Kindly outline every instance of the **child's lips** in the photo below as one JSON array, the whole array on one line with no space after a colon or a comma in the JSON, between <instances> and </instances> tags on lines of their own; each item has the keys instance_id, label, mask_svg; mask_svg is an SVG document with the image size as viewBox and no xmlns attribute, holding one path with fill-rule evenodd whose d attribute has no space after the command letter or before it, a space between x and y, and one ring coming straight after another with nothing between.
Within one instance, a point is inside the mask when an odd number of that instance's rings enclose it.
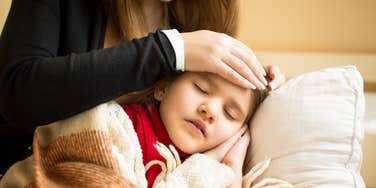
<instances>
[{"instance_id":1,"label":"child's lips","mask_svg":"<svg viewBox=\"0 0 376 188\"><path fill-rule=\"evenodd\" d=\"M202 121L198 119L190 119L185 121L187 121L187 122L191 124L200 131L203 137L206 137L207 135L206 128L207 130L205 123Z\"/></svg>"}]
</instances>

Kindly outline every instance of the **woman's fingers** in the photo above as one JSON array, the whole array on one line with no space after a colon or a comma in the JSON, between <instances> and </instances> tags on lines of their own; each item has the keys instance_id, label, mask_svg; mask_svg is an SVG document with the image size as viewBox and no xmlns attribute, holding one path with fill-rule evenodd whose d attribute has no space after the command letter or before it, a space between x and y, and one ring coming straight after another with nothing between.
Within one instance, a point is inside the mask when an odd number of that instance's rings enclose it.
<instances>
[{"instance_id":1,"label":"woman's fingers","mask_svg":"<svg viewBox=\"0 0 376 188\"><path fill-rule=\"evenodd\" d=\"M241 42L227 35L205 30L200 31L196 31L188 33L183 33L181 34L184 41L185 57L185 70L187 71L208 72L217 74L233 83L246 88L257 89L264 89L266 85L272 90L274 90L281 86L286 80L285 76L281 74L279 68L274 65L270 65L263 67L254 54L251 49ZM270 82L266 83L265 75L270 78Z\"/></svg>"},{"instance_id":2,"label":"woman's fingers","mask_svg":"<svg viewBox=\"0 0 376 188\"><path fill-rule=\"evenodd\" d=\"M279 67L275 65L267 65L263 68L265 69L267 73L269 78L270 78L270 83L269 81L268 87L272 90L274 90L280 87L286 80L285 76L281 73Z\"/></svg>"},{"instance_id":3,"label":"woman's fingers","mask_svg":"<svg viewBox=\"0 0 376 188\"><path fill-rule=\"evenodd\" d=\"M264 68L266 71L270 79L272 80L276 78L280 72L279 69L279 67L275 65L266 65Z\"/></svg>"},{"instance_id":4,"label":"woman's fingers","mask_svg":"<svg viewBox=\"0 0 376 188\"><path fill-rule=\"evenodd\" d=\"M267 86L267 81L264 75L264 70L262 66L258 61L257 59L253 58L252 59L252 54L245 52L244 49L242 49L238 47L233 47L236 49L232 49L231 53L243 62L244 66L246 66L253 72L248 73L248 76L249 78L246 77L247 79L258 86L259 86L258 89L265 89L266 84Z\"/></svg>"},{"instance_id":5,"label":"woman's fingers","mask_svg":"<svg viewBox=\"0 0 376 188\"><path fill-rule=\"evenodd\" d=\"M245 52L246 56L250 57L249 58L249 63L251 63L256 66L257 66L258 71L256 72L260 72L263 77L259 77L261 81L265 79L264 76L266 76L266 71L265 71L263 66L257 58L252 50L247 46L243 43L236 39L232 38L231 39L234 45L235 46L241 49Z\"/></svg>"},{"instance_id":6,"label":"woman's fingers","mask_svg":"<svg viewBox=\"0 0 376 188\"><path fill-rule=\"evenodd\" d=\"M259 89L265 89L265 85L262 83L260 81L255 75L254 72L260 73L256 70L255 72L255 67L252 67L252 69L242 60L235 56L231 54L227 54L227 59L222 60L225 61L225 64L229 65L232 70L233 68L235 74L237 73L251 83ZM255 89L253 86L252 89Z\"/></svg>"},{"instance_id":7,"label":"woman's fingers","mask_svg":"<svg viewBox=\"0 0 376 188\"><path fill-rule=\"evenodd\" d=\"M271 90L274 90L278 88L284 83L286 82L286 79L284 75L281 74L279 75L273 80L269 83L269 86Z\"/></svg>"},{"instance_id":8,"label":"woman's fingers","mask_svg":"<svg viewBox=\"0 0 376 188\"><path fill-rule=\"evenodd\" d=\"M229 36L228 36L230 41L231 41L233 46L234 46L232 53L234 53L237 57L241 59L252 69L254 74L258 77L260 81L264 83L265 86L266 84L266 79L263 77L266 76L266 73L262 65L256 57L254 53L250 48L240 41L236 39Z\"/></svg>"},{"instance_id":9,"label":"woman's fingers","mask_svg":"<svg viewBox=\"0 0 376 188\"><path fill-rule=\"evenodd\" d=\"M185 57L185 70L188 71L209 72L218 74L228 80L236 84L246 88L255 88L254 86L260 89L264 89L266 85L264 75L264 70L251 50L241 42L225 34L202 30L203 31L196 31L188 33L183 33L181 34L184 41Z\"/></svg>"},{"instance_id":10,"label":"woman's fingers","mask_svg":"<svg viewBox=\"0 0 376 188\"><path fill-rule=\"evenodd\" d=\"M252 89L256 89L256 86L251 82L247 79L245 78L235 70L227 64L222 62L221 60L218 60L218 66L216 71L214 72L217 74L228 80L233 83L241 86L245 88ZM236 64L232 62L234 61L234 59L231 63L230 61L229 64ZM235 66L237 65L232 65ZM240 70L243 71L245 70ZM237 66L239 66L238 64Z\"/></svg>"}]
</instances>

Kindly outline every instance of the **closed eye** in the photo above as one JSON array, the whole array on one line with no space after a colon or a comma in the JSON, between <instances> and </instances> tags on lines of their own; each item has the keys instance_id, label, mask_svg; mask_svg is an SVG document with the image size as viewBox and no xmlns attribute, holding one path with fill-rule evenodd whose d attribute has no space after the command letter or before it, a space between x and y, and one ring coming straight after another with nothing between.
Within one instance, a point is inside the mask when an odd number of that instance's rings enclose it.
<instances>
[{"instance_id":1,"label":"closed eye","mask_svg":"<svg viewBox=\"0 0 376 188\"><path fill-rule=\"evenodd\" d=\"M236 118L226 109L224 109L224 112L227 117L231 120L236 120Z\"/></svg>"},{"instance_id":2,"label":"closed eye","mask_svg":"<svg viewBox=\"0 0 376 188\"><path fill-rule=\"evenodd\" d=\"M207 91L197 84L194 84L197 90L198 90L202 93L206 94L207 96L208 92Z\"/></svg>"}]
</instances>

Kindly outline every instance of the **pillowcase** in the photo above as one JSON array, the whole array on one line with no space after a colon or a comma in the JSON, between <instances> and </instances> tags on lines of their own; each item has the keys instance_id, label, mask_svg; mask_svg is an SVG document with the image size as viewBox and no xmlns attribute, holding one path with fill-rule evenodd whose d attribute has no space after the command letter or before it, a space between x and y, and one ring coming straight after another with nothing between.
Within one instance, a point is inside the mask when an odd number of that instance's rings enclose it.
<instances>
[{"instance_id":1,"label":"pillowcase","mask_svg":"<svg viewBox=\"0 0 376 188\"><path fill-rule=\"evenodd\" d=\"M263 160L267 156L272 159L269 167L259 179L269 177L282 179L291 183L296 187L342 187L361 188L365 187L360 171L362 156L361 144L364 136L364 129L361 123L364 117L365 103L362 78L355 66L345 66L343 67L329 68L315 72L307 73L289 80L285 85L270 94L261 105L252 119L251 132L252 141L249 148L245 166L247 171L258 162Z\"/></svg>"}]
</instances>

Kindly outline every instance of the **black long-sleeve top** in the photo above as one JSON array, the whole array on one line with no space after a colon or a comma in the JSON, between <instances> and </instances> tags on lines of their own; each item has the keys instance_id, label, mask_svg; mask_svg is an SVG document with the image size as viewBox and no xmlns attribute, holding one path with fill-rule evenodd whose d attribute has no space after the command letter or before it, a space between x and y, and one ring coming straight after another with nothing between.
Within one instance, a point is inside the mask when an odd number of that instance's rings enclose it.
<instances>
[{"instance_id":1,"label":"black long-sleeve top","mask_svg":"<svg viewBox=\"0 0 376 188\"><path fill-rule=\"evenodd\" d=\"M175 73L175 55L173 49L166 36L160 31L150 34L145 38L133 40L107 49L103 49L106 26L106 17L100 0L13 0L9 14L0 37L0 145L2 152L0 163L0 173L4 172L11 164L26 157L32 153L26 149L31 145L32 135L35 126L45 124L65 118L78 113L131 91L142 89L152 85L161 75Z\"/></svg>"},{"instance_id":2,"label":"black long-sleeve top","mask_svg":"<svg viewBox=\"0 0 376 188\"><path fill-rule=\"evenodd\" d=\"M103 49L106 24L106 18L100 0L13 0L9 14L0 39L0 113L10 126L21 133L30 130L36 125L44 124L70 116L131 91L143 89L151 85L160 78L161 74L169 74L176 72L175 65L175 55L172 47L167 38L160 30L144 38L133 40L107 49Z\"/></svg>"}]
</instances>

